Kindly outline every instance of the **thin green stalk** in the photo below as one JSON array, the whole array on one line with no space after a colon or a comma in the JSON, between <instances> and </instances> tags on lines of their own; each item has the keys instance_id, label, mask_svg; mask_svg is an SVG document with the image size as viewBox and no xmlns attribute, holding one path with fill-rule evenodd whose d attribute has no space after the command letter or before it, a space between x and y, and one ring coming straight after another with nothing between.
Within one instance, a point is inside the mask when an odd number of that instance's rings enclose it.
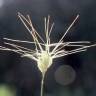
<instances>
[{"instance_id":1,"label":"thin green stalk","mask_svg":"<svg viewBox=\"0 0 96 96\"><path fill-rule=\"evenodd\" d=\"M42 77L41 84L40 96L43 96L44 92L44 81L45 73L42 73Z\"/></svg>"}]
</instances>

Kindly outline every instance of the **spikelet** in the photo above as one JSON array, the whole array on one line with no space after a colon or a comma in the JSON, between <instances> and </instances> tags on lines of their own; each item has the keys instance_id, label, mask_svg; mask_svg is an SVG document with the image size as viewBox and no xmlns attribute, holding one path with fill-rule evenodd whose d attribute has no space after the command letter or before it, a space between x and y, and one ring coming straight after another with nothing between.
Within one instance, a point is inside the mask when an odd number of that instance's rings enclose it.
<instances>
[{"instance_id":1,"label":"spikelet","mask_svg":"<svg viewBox=\"0 0 96 96\"><path fill-rule=\"evenodd\" d=\"M79 16L78 14L76 17L70 25L59 41L56 43L51 43L50 40L50 36L54 25L54 21L50 26L52 27L49 27L50 21L50 17L49 15L47 20L47 18L44 18L45 30L45 34L46 40L43 39L36 30L33 25L31 19L29 15L28 14L25 18L21 13L18 12L18 16L32 37L33 38L33 42L27 41L16 40L12 39L4 38L6 40L5 44L9 45L14 48L13 49L8 48L1 46L0 45L0 50L5 50L12 51L18 53L23 57L27 57L32 59L36 61L37 63L37 65L39 69L42 73L43 75L52 64L53 63L53 59L68 55L84 51L88 50L86 49L93 46L96 46L96 44L91 45L89 41L84 41L68 42L63 42L63 40L66 35L72 27L78 18ZM35 45L35 49L29 49L22 46L20 46L14 43L15 42L20 43L24 43L31 44ZM74 46L77 48L75 49L69 50L71 51L65 50L66 45L67 46L70 46L68 47ZM14 42L12 43L8 43L8 41ZM51 50L49 49L54 48Z\"/></svg>"}]
</instances>

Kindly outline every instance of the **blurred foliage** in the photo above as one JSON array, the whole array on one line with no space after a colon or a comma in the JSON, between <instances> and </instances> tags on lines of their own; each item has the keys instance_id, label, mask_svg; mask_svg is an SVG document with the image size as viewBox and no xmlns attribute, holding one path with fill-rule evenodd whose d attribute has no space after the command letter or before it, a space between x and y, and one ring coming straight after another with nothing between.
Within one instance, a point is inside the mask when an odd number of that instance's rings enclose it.
<instances>
[{"instance_id":1,"label":"blurred foliage","mask_svg":"<svg viewBox=\"0 0 96 96\"><path fill-rule=\"evenodd\" d=\"M15 91L8 86L6 85L0 85L0 96L16 96L16 95Z\"/></svg>"}]
</instances>

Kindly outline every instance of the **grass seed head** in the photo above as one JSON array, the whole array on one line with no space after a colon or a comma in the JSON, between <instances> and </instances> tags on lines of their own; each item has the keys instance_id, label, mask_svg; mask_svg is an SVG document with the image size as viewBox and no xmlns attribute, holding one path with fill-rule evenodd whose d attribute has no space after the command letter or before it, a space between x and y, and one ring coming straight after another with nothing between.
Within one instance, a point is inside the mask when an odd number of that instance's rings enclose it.
<instances>
[{"instance_id":1,"label":"grass seed head","mask_svg":"<svg viewBox=\"0 0 96 96\"><path fill-rule=\"evenodd\" d=\"M53 61L51 55L50 57L50 53L49 55L46 51L43 51L38 58L37 63L38 68L39 68L42 73L45 73L50 66L51 66L52 62Z\"/></svg>"},{"instance_id":2,"label":"grass seed head","mask_svg":"<svg viewBox=\"0 0 96 96\"><path fill-rule=\"evenodd\" d=\"M78 18L79 16L78 14L76 17L70 25L59 41L56 43L51 43L50 37L54 24L53 22L51 25L50 24L50 16L48 16L48 19L44 18L45 30L45 34L46 40L43 39L36 30L33 25L31 19L29 15L28 14L25 18L21 13L18 13L18 16L19 18L26 28L31 36L32 36L33 40L33 42L29 41L25 41L17 40L12 39L4 38L6 40L5 44L9 45L14 48L8 48L1 46L0 45L0 50L4 50L11 51L18 53L23 57L27 57L32 59L36 61L37 63L37 65L39 69L42 73L45 73L50 66L51 66L53 62L53 58L54 59L64 56L80 52L88 50L86 49L90 47L96 46L96 44L90 44L90 42L88 41L82 41L70 42L72 41L68 42L63 42L63 40L66 35L72 27ZM16 43L22 43L33 44L35 45L35 49L29 49L22 46L20 46ZM74 46L77 48L67 51L69 50L65 50L66 45L68 47ZM8 41L10 41L13 43L8 43ZM48 26L50 25L50 27ZM53 50L50 50L51 49Z\"/></svg>"}]
</instances>

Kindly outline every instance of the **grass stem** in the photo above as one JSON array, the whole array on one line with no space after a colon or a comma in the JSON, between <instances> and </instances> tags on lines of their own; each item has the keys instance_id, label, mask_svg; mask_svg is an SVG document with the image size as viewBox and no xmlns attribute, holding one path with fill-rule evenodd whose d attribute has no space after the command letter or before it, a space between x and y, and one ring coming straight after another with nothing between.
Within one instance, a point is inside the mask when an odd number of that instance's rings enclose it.
<instances>
[{"instance_id":1,"label":"grass stem","mask_svg":"<svg viewBox=\"0 0 96 96\"><path fill-rule=\"evenodd\" d=\"M40 94L42 94L39 96L44 96L44 82L45 72L43 73L42 74L41 86Z\"/></svg>"}]
</instances>

